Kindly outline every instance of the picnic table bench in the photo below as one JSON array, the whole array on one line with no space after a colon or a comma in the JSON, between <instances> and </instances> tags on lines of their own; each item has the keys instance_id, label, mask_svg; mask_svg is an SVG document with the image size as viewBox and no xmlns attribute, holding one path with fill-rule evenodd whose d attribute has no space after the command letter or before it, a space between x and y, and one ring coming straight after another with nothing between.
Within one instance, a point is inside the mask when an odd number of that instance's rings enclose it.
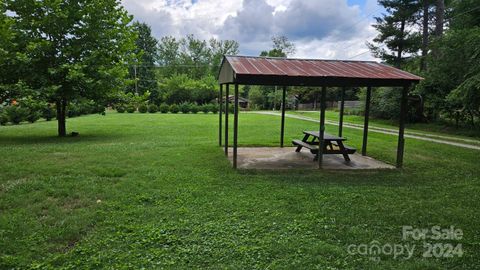
<instances>
[{"instance_id":1,"label":"picnic table bench","mask_svg":"<svg viewBox=\"0 0 480 270\"><path fill-rule=\"evenodd\" d=\"M356 151L356 149L348 146L343 143L347 138L335 136L324 132L324 145L323 154L342 154L345 160L346 161L350 161L349 154L354 154ZM295 152L300 152L303 147L304 147L310 150L312 154L315 154L314 160L318 160L319 138L319 131L303 131L305 137L301 140L293 140L292 143L297 146ZM309 140L310 136L313 139Z\"/></svg>"}]
</instances>

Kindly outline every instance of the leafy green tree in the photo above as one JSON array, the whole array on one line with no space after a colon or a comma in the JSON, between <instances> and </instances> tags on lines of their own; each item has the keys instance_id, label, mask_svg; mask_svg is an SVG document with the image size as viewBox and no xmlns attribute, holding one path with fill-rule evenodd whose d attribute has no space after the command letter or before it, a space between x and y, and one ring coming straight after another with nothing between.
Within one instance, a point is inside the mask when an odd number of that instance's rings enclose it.
<instances>
[{"instance_id":1,"label":"leafy green tree","mask_svg":"<svg viewBox=\"0 0 480 270\"><path fill-rule=\"evenodd\" d=\"M163 37L160 41L158 47L158 61L161 66L160 74L164 77L170 77L176 74L187 74L189 78L199 79L208 75L217 76L220 64L224 55L236 55L239 51L239 45L236 41L230 40L217 40L212 38L208 41L197 39L192 34L184 38L178 39L171 37Z\"/></svg>"},{"instance_id":2,"label":"leafy green tree","mask_svg":"<svg viewBox=\"0 0 480 270\"><path fill-rule=\"evenodd\" d=\"M147 24L136 22L132 25L137 35L135 42L135 49L134 51L137 56L134 61L134 65L130 68L130 78L134 79L135 81L134 85L129 87L129 91L141 95L145 92L148 91L155 94L157 90L157 81L155 71L155 65L157 57L157 45L158 41L152 36L151 29Z\"/></svg>"},{"instance_id":3,"label":"leafy green tree","mask_svg":"<svg viewBox=\"0 0 480 270\"><path fill-rule=\"evenodd\" d=\"M176 73L177 73L180 62L180 42L174 37L169 36L161 37L158 47L158 61L161 67L160 73L164 77L170 77Z\"/></svg>"},{"instance_id":4,"label":"leafy green tree","mask_svg":"<svg viewBox=\"0 0 480 270\"><path fill-rule=\"evenodd\" d=\"M475 116L479 114L480 108L479 90L480 66L480 10L475 0L466 0L462 1L452 1L448 7L449 11L447 18L449 22L449 27L443 36L435 39L432 44L432 53L428 63L429 68L426 77L419 90L426 100L426 110L430 118L438 118L441 112L446 112L452 116L455 112L461 112L473 125Z\"/></svg>"},{"instance_id":5,"label":"leafy green tree","mask_svg":"<svg viewBox=\"0 0 480 270\"><path fill-rule=\"evenodd\" d=\"M375 56L398 68L404 67L406 61L416 54L420 48L421 40L421 35L415 30L414 26L416 22L416 15L420 8L419 2L415 0L379 0L379 4L386 9L387 13L380 17L376 17L376 23L374 26L379 33L374 39L372 43L367 44L370 49Z\"/></svg>"},{"instance_id":6,"label":"leafy green tree","mask_svg":"<svg viewBox=\"0 0 480 270\"><path fill-rule=\"evenodd\" d=\"M9 12L14 25L15 33L12 39L17 46L16 57L17 67L21 72L18 76L17 81L22 79L33 89L38 90L46 101L55 103L57 111L58 131L58 136L66 136L66 113L69 102L78 98L85 98L94 100L100 103L104 102L114 93L124 88L126 75L128 74L128 65L131 61L134 42L134 33L129 25L131 18L117 0L101 0L97 1L81 0L48 1L44 0L5 0L5 10Z\"/></svg>"},{"instance_id":7,"label":"leafy green tree","mask_svg":"<svg viewBox=\"0 0 480 270\"><path fill-rule=\"evenodd\" d=\"M6 8L5 1L3 0L0 3L0 74L3 74L0 77L0 106L4 103L8 103L12 97L18 96L15 90L15 75L19 69L15 65L16 60L15 49L17 44L14 41L14 31L12 28L14 22L11 17L6 15Z\"/></svg>"},{"instance_id":8,"label":"leafy green tree","mask_svg":"<svg viewBox=\"0 0 480 270\"><path fill-rule=\"evenodd\" d=\"M184 71L181 73L189 74L190 78L199 79L204 76L206 76L209 69L208 68L210 65L210 58L211 52L207 42L208 41L196 39L194 35L189 35L180 41L180 61L184 67L180 68Z\"/></svg>"},{"instance_id":9,"label":"leafy green tree","mask_svg":"<svg viewBox=\"0 0 480 270\"><path fill-rule=\"evenodd\" d=\"M262 91L260 88L260 86L252 86L249 92L249 94L248 98L250 103L250 107L253 109L262 109L264 108L265 100L266 99L262 92Z\"/></svg>"},{"instance_id":10,"label":"leafy green tree","mask_svg":"<svg viewBox=\"0 0 480 270\"><path fill-rule=\"evenodd\" d=\"M278 52L283 52L286 56L290 56L294 54L296 50L295 45L293 42L289 41L289 39L285 36L273 36L272 39L273 46L273 50L280 51Z\"/></svg>"},{"instance_id":11,"label":"leafy green tree","mask_svg":"<svg viewBox=\"0 0 480 270\"><path fill-rule=\"evenodd\" d=\"M273 36L272 39L273 47L271 50L267 51L262 51L259 56L266 57L287 57L287 56L295 53L296 49L294 43L290 42L287 37L283 36Z\"/></svg>"},{"instance_id":12,"label":"leafy green tree","mask_svg":"<svg viewBox=\"0 0 480 270\"><path fill-rule=\"evenodd\" d=\"M215 99L217 95L218 88L216 78L210 75L200 79L200 80L191 79L185 74L181 74L179 75L175 75L170 78L165 79L163 83L160 86L161 92L164 100L169 104L179 104L187 102L192 103L203 104L208 103Z\"/></svg>"},{"instance_id":13,"label":"leafy green tree","mask_svg":"<svg viewBox=\"0 0 480 270\"><path fill-rule=\"evenodd\" d=\"M166 79L160 84L160 87L164 101L169 104L178 104L189 101L191 96L186 86L190 81L190 80L187 74L179 74Z\"/></svg>"},{"instance_id":14,"label":"leafy green tree","mask_svg":"<svg viewBox=\"0 0 480 270\"><path fill-rule=\"evenodd\" d=\"M283 36L272 36L272 49L268 51L262 51L260 54L261 57L280 57L285 58L289 55L294 54L296 49L294 43L290 42L287 37ZM259 86L259 89L264 97L262 107L264 109L276 109L280 108L281 104L282 96L282 90L277 87L273 86Z\"/></svg>"},{"instance_id":15,"label":"leafy green tree","mask_svg":"<svg viewBox=\"0 0 480 270\"><path fill-rule=\"evenodd\" d=\"M220 66L224 55L237 55L239 52L239 45L237 41L231 40L218 40L213 38L209 40L210 50L211 75L216 76L218 75Z\"/></svg>"}]
</instances>

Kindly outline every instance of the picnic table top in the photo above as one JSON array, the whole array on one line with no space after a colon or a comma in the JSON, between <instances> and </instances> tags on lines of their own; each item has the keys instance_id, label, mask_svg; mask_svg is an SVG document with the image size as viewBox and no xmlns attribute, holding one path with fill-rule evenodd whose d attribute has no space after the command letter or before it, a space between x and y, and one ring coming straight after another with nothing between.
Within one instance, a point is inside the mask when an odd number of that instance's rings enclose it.
<instances>
[{"instance_id":1,"label":"picnic table top","mask_svg":"<svg viewBox=\"0 0 480 270\"><path fill-rule=\"evenodd\" d=\"M324 135L324 140L327 141L346 141L346 138L333 135L330 134L325 132ZM303 131L304 134L307 134L313 136L317 138L319 138L319 131Z\"/></svg>"}]
</instances>

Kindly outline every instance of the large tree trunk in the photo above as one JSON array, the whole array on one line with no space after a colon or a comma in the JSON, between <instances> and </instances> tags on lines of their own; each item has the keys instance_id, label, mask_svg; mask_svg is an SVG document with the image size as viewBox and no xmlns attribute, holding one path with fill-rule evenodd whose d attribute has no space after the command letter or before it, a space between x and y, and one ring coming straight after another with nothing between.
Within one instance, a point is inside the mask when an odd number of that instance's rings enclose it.
<instances>
[{"instance_id":1,"label":"large tree trunk","mask_svg":"<svg viewBox=\"0 0 480 270\"><path fill-rule=\"evenodd\" d=\"M429 1L427 0L423 0L423 9L422 40L422 55L420 61L420 70L424 72L427 70L427 64L426 59L428 52L429 32Z\"/></svg>"},{"instance_id":2,"label":"large tree trunk","mask_svg":"<svg viewBox=\"0 0 480 270\"><path fill-rule=\"evenodd\" d=\"M398 48L395 66L400 69L401 67L402 58L402 54L404 49L404 36L406 21L405 19L402 19L401 23L400 34L400 42Z\"/></svg>"},{"instance_id":3,"label":"large tree trunk","mask_svg":"<svg viewBox=\"0 0 480 270\"><path fill-rule=\"evenodd\" d=\"M57 114L58 132L58 136L61 137L65 137L66 135L66 108L67 102L65 98L60 99L62 100L57 100L56 103Z\"/></svg>"},{"instance_id":4,"label":"large tree trunk","mask_svg":"<svg viewBox=\"0 0 480 270\"><path fill-rule=\"evenodd\" d=\"M436 16L435 24L435 37L438 41L443 35L444 29L444 25L445 5L444 0L436 0L436 10L435 18ZM432 53L433 57L438 60L439 57L440 59L440 54L437 48L431 51L433 52Z\"/></svg>"},{"instance_id":5,"label":"large tree trunk","mask_svg":"<svg viewBox=\"0 0 480 270\"><path fill-rule=\"evenodd\" d=\"M444 0L437 0L436 3L436 23L435 34L437 38L439 38L443 35L444 25L445 4Z\"/></svg>"}]
</instances>

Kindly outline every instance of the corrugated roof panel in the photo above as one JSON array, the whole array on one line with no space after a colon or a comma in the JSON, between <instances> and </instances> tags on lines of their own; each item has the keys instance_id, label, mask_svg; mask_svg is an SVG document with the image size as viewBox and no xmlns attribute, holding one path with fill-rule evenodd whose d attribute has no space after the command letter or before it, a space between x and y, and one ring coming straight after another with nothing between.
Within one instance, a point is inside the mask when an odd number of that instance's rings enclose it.
<instances>
[{"instance_id":1,"label":"corrugated roof panel","mask_svg":"<svg viewBox=\"0 0 480 270\"><path fill-rule=\"evenodd\" d=\"M422 78L404 71L380 63L369 61L352 61L330 60L300 59L272 58L240 56L226 56L226 59L236 74L263 75L303 77L337 77L367 79L395 79L417 81L421 80Z\"/></svg>"}]
</instances>

